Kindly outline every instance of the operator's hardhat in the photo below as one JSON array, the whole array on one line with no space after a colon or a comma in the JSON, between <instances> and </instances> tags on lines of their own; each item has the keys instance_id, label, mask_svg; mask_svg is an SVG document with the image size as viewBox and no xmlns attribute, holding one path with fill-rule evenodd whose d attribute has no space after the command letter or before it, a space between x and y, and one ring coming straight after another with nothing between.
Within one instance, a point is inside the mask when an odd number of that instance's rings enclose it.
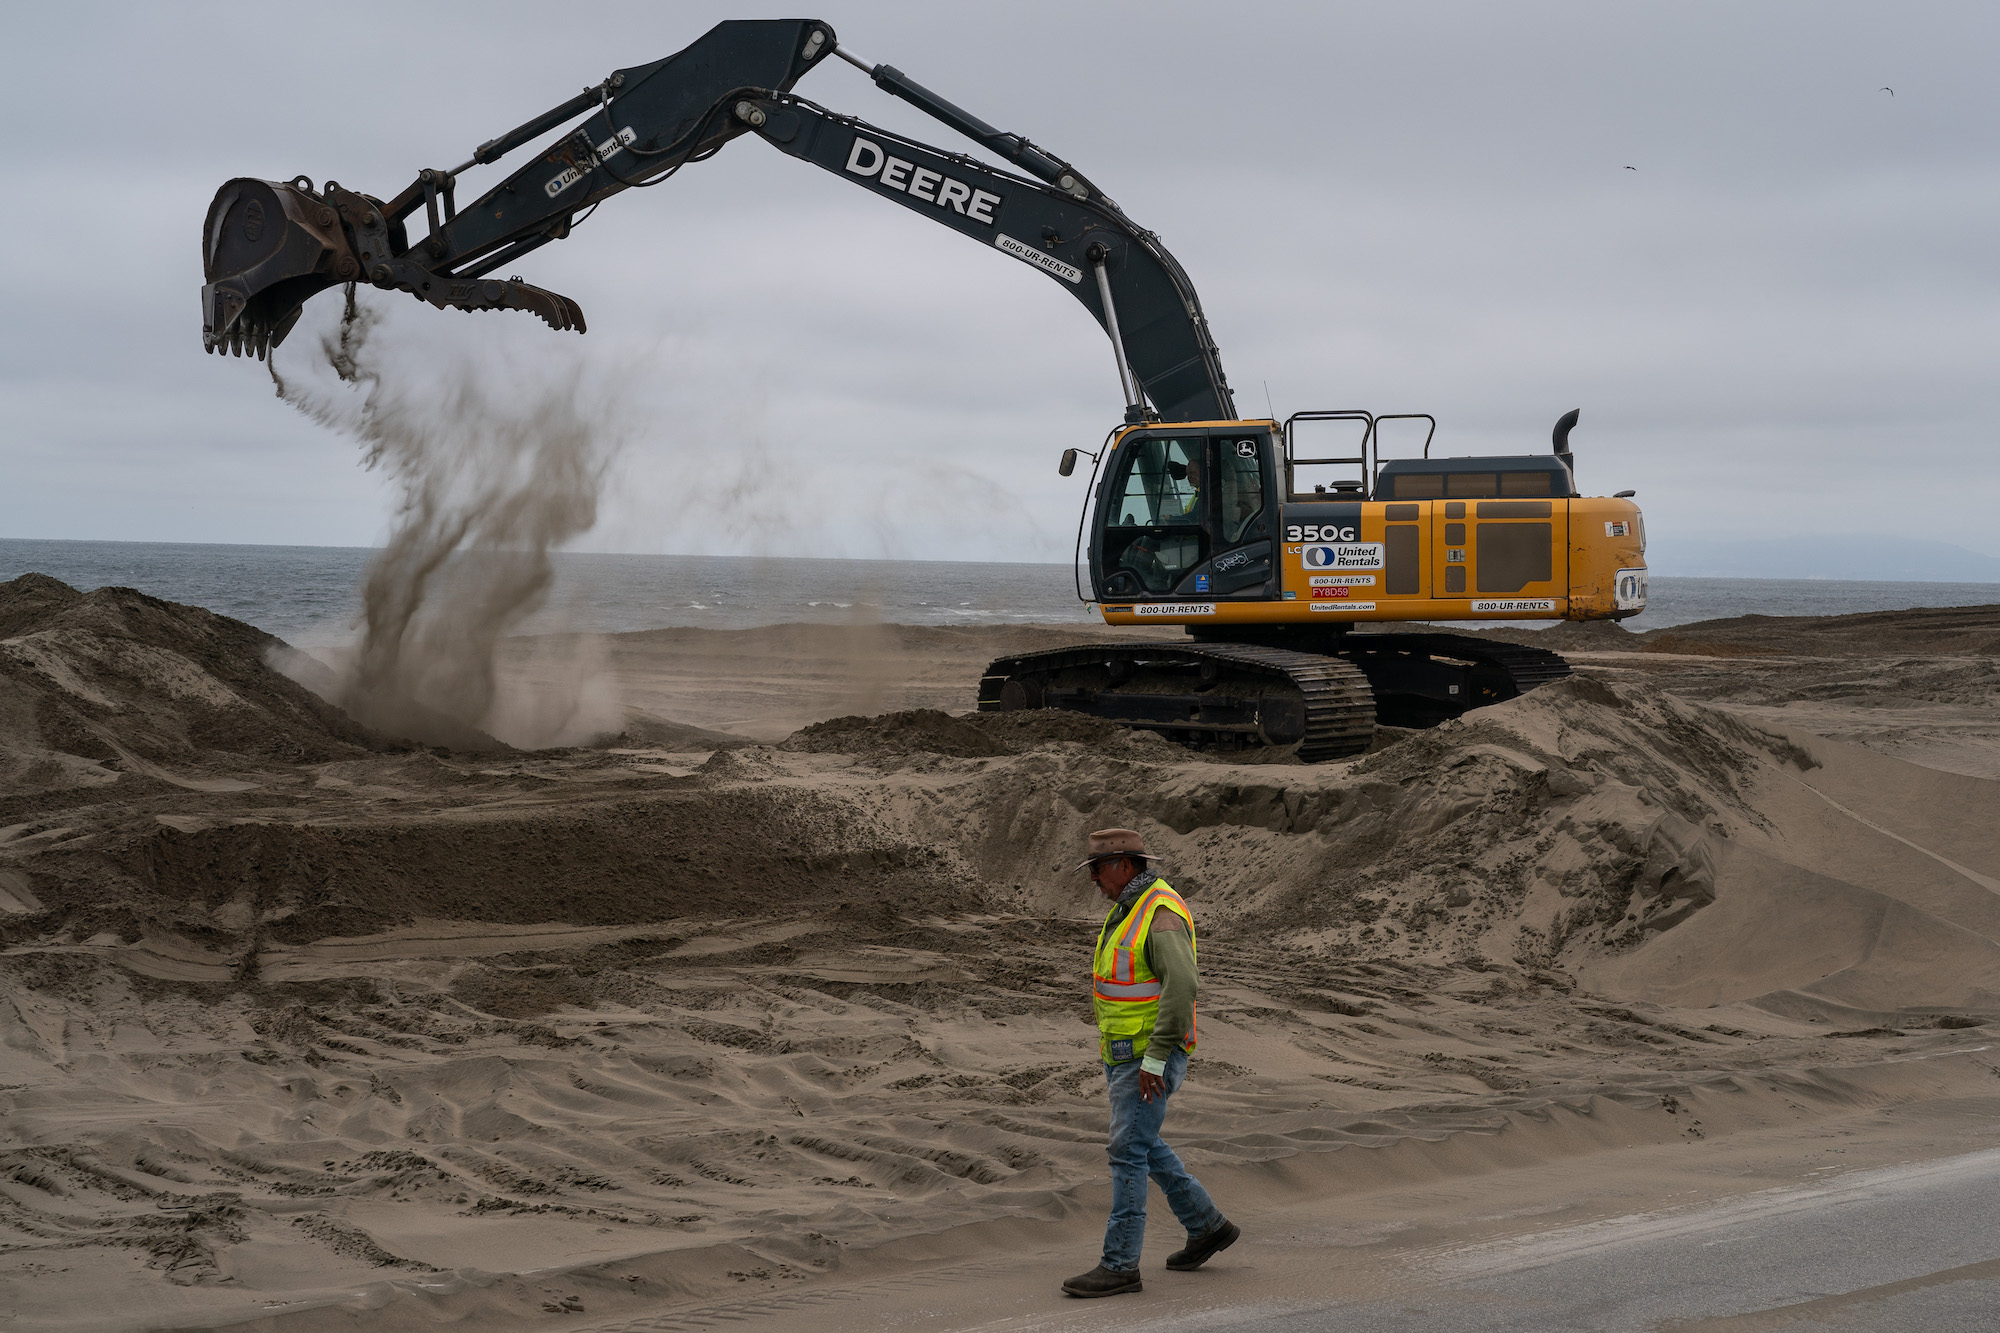
<instances>
[{"instance_id":1,"label":"operator's hardhat","mask_svg":"<svg viewBox=\"0 0 2000 1333\"><path fill-rule=\"evenodd\" d=\"M1082 870L1101 860L1127 856L1141 862L1154 861L1161 859L1144 848L1142 835L1133 829L1113 828L1090 833L1087 844L1088 856L1073 869Z\"/></svg>"}]
</instances>

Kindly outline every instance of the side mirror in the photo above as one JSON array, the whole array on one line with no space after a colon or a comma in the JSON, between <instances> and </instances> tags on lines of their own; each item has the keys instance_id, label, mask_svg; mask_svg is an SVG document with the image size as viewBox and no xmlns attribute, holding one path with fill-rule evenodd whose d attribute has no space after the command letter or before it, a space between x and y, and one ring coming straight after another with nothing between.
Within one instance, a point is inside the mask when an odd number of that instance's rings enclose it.
<instances>
[{"instance_id":1,"label":"side mirror","mask_svg":"<svg viewBox=\"0 0 2000 1333\"><path fill-rule=\"evenodd\" d=\"M1078 451L1072 447L1063 451L1059 465L1059 474L1064 477L1068 477L1072 475L1077 461Z\"/></svg>"}]
</instances>

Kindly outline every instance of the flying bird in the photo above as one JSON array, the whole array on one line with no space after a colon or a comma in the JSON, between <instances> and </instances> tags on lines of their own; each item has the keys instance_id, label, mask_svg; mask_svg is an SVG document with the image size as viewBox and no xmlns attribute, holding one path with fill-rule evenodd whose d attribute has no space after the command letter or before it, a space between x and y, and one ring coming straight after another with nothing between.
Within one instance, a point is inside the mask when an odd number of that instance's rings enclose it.
<instances>
[{"instance_id":1,"label":"flying bird","mask_svg":"<svg viewBox=\"0 0 2000 1333\"><path fill-rule=\"evenodd\" d=\"M1637 171L1636 167L1626 165L1623 169L1630 171Z\"/></svg>"},{"instance_id":2,"label":"flying bird","mask_svg":"<svg viewBox=\"0 0 2000 1333\"><path fill-rule=\"evenodd\" d=\"M1895 96L1893 88L1884 86L1878 90L1889 93L1892 97Z\"/></svg>"}]
</instances>

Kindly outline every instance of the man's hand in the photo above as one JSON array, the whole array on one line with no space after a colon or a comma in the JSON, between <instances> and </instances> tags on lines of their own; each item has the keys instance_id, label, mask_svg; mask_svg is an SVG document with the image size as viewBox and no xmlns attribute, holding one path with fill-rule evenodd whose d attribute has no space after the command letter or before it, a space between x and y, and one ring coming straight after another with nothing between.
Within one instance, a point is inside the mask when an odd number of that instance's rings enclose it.
<instances>
[{"instance_id":1,"label":"man's hand","mask_svg":"<svg viewBox=\"0 0 2000 1333\"><path fill-rule=\"evenodd\" d=\"M1164 1077L1142 1070L1139 1075L1142 1100L1149 1103L1157 1097L1165 1098L1168 1092Z\"/></svg>"}]
</instances>

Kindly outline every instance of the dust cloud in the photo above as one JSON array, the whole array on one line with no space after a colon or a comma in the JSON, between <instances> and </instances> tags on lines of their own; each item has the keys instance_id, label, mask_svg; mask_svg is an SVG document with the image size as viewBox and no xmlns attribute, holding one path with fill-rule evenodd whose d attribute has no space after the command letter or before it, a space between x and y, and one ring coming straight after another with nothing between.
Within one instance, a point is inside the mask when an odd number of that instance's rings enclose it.
<instances>
[{"instance_id":1,"label":"dust cloud","mask_svg":"<svg viewBox=\"0 0 2000 1333\"><path fill-rule=\"evenodd\" d=\"M380 337L379 312L356 301L351 287L345 312L304 369L272 374L280 397L314 421L359 440L365 466L388 477L397 495L391 534L366 574L358 640L334 665L333 700L363 724L387 733L451 748L490 748L495 740L527 749L579 743L619 730L623 712L605 677L601 647L585 634L539 644L530 673L501 671L500 645L547 604L556 577L550 553L594 527L608 469L625 437L616 382L604 384L565 350L550 350L524 366L486 346L476 363L470 356L414 357Z\"/></svg>"}]
</instances>

